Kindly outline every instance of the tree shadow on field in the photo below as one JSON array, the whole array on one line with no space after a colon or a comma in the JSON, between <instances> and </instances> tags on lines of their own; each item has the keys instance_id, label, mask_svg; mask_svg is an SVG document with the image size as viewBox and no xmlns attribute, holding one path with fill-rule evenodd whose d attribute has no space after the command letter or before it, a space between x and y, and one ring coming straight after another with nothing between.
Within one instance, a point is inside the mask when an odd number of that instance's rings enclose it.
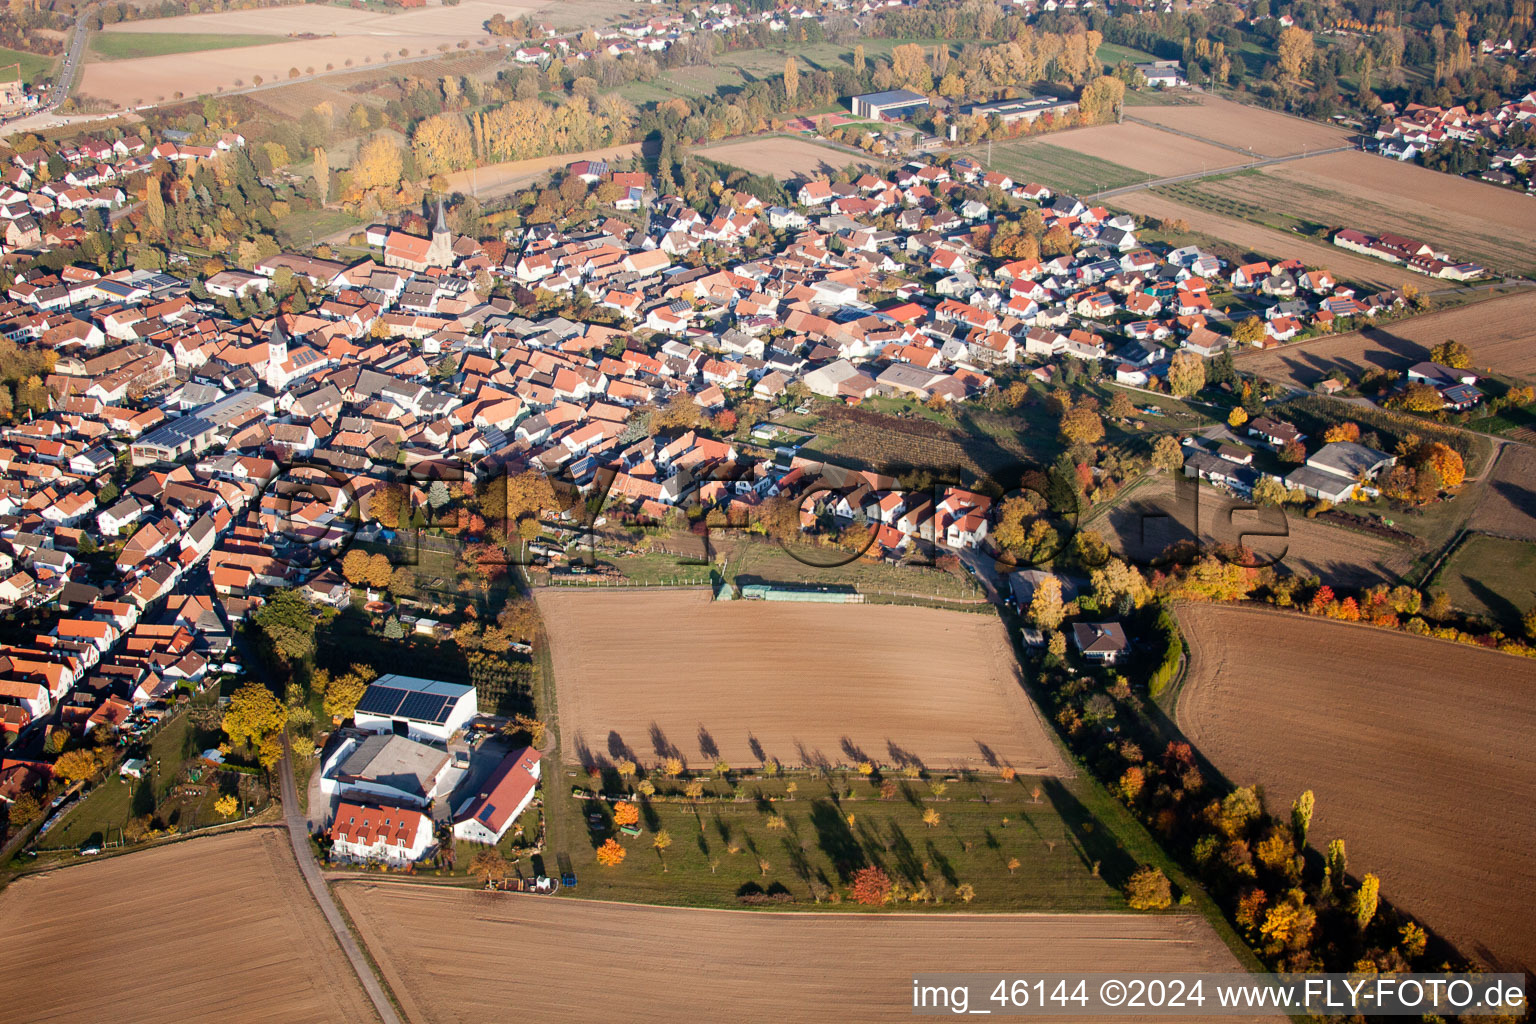
<instances>
[{"instance_id":1,"label":"tree shadow on field","mask_svg":"<svg viewBox=\"0 0 1536 1024\"><path fill-rule=\"evenodd\" d=\"M900 768L915 768L920 771L924 770L925 766L918 755L901 747L887 737L887 752L892 762Z\"/></svg>"},{"instance_id":2,"label":"tree shadow on field","mask_svg":"<svg viewBox=\"0 0 1536 1024\"><path fill-rule=\"evenodd\" d=\"M656 756L661 759L672 758L681 758L681 753L668 739L658 723L653 721L649 727L649 737Z\"/></svg>"},{"instance_id":3,"label":"tree shadow on field","mask_svg":"<svg viewBox=\"0 0 1536 1024\"><path fill-rule=\"evenodd\" d=\"M720 752L718 745L702 722L698 727L697 739L702 756L712 762L719 758Z\"/></svg>"},{"instance_id":4,"label":"tree shadow on field","mask_svg":"<svg viewBox=\"0 0 1536 1024\"><path fill-rule=\"evenodd\" d=\"M995 752L986 743L979 741L975 741L983 761L993 768L999 767L999 760Z\"/></svg>"},{"instance_id":5,"label":"tree shadow on field","mask_svg":"<svg viewBox=\"0 0 1536 1024\"><path fill-rule=\"evenodd\" d=\"M1462 574L1462 581L1472 595L1487 609L1490 616L1501 626L1518 626L1522 616L1520 609L1506 596L1495 591L1482 581Z\"/></svg>"},{"instance_id":6,"label":"tree shadow on field","mask_svg":"<svg viewBox=\"0 0 1536 1024\"><path fill-rule=\"evenodd\" d=\"M959 882L958 876L949 857L939 850L932 839L925 842L925 849L929 861L936 866L947 883L952 887L958 886Z\"/></svg>"},{"instance_id":7,"label":"tree shadow on field","mask_svg":"<svg viewBox=\"0 0 1536 1024\"><path fill-rule=\"evenodd\" d=\"M610 731L607 741L607 746L610 757L616 760L622 759L635 760L633 751L616 731Z\"/></svg>"},{"instance_id":8,"label":"tree shadow on field","mask_svg":"<svg viewBox=\"0 0 1536 1024\"><path fill-rule=\"evenodd\" d=\"M1100 876L1116 889L1120 889L1139 866L1137 860L1121 846L1111 830L1107 828L1056 778L1042 779L1042 787L1053 808L1066 826L1074 848L1085 866L1091 869L1097 863Z\"/></svg>"},{"instance_id":9,"label":"tree shadow on field","mask_svg":"<svg viewBox=\"0 0 1536 1024\"><path fill-rule=\"evenodd\" d=\"M761 763L766 764L768 760L764 749L761 743L754 735L749 732L748 737L748 741L749 749L755 759Z\"/></svg>"},{"instance_id":10,"label":"tree shadow on field","mask_svg":"<svg viewBox=\"0 0 1536 1024\"><path fill-rule=\"evenodd\" d=\"M840 745L843 752L853 763L858 764L871 760L863 750L854 743L850 737L844 735L840 740Z\"/></svg>"},{"instance_id":11,"label":"tree shadow on field","mask_svg":"<svg viewBox=\"0 0 1536 1024\"><path fill-rule=\"evenodd\" d=\"M832 801L821 799L813 802L809 819L816 832L818 846L827 857L842 882L847 882L855 872L867 865L869 858L864 847L854 835L842 811Z\"/></svg>"},{"instance_id":12,"label":"tree shadow on field","mask_svg":"<svg viewBox=\"0 0 1536 1024\"><path fill-rule=\"evenodd\" d=\"M926 880L926 872L913 844L900 826L894 822L889 822L888 827L891 838L890 846L897 868L913 886L919 885Z\"/></svg>"}]
</instances>

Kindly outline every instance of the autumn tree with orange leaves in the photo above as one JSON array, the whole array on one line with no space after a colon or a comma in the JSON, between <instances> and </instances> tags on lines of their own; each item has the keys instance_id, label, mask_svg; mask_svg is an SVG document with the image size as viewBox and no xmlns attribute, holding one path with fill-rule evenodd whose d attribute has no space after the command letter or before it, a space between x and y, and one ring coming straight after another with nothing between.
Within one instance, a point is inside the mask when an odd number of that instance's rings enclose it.
<instances>
[{"instance_id":1,"label":"autumn tree with orange leaves","mask_svg":"<svg viewBox=\"0 0 1536 1024\"><path fill-rule=\"evenodd\" d=\"M611 838L603 843L596 851L596 858L599 864L608 867L613 867L622 863L626 855L625 849L615 840Z\"/></svg>"}]
</instances>

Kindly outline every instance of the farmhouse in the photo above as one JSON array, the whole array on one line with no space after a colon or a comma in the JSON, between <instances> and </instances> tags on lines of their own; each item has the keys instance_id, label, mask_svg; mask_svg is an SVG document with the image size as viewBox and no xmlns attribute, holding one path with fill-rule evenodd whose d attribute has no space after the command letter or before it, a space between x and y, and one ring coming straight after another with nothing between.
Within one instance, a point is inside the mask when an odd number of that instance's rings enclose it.
<instances>
[{"instance_id":1,"label":"farmhouse","mask_svg":"<svg viewBox=\"0 0 1536 1024\"><path fill-rule=\"evenodd\" d=\"M454 833L456 838L488 844L498 843L512 824L531 802L541 775L541 754L530 747L509 753L498 765L477 792L461 805L455 816Z\"/></svg>"},{"instance_id":2,"label":"farmhouse","mask_svg":"<svg viewBox=\"0 0 1536 1024\"><path fill-rule=\"evenodd\" d=\"M1128 648L1128 642L1122 626L1118 622L1073 623L1073 644L1086 659L1107 664L1114 664Z\"/></svg>"},{"instance_id":3,"label":"farmhouse","mask_svg":"<svg viewBox=\"0 0 1536 1024\"><path fill-rule=\"evenodd\" d=\"M1307 459L1306 464L1289 474L1284 481L1288 488L1301 490L1312 497L1337 503L1348 499L1358 484L1373 479L1378 473L1396 462L1396 457L1353 442L1331 442Z\"/></svg>"},{"instance_id":4,"label":"farmhouse","mask_svg":"<svg viewBox=\"0 0 1536 1024\"><path fill-rule=\"evenodd\" d=\"M418 740L444 742L479 713L474 687L388 673L370 684L356 708L354 718L357 728L372 732L391 732Z\"/></svg>"},{"instance_id":5,"label":"farmhouse","mask_svg":"<svg viewBox=\"0 0 1536 1024\"><path fill-rule=\"evenodd\" d=\"M433 830L430 817L420 810L376 804L344 801L338 805L330 833L332 858L355 861L406 864L420 860L432 845Z\"/></svg>"},{"instance_id":6,"label":"farmhouse","mask_svg":"<svg viewBox=\"0 0 1536 1024\"><path fill-rule=\"evenodd\" d=\"M896 118L929 105L929 99L924 95L907 90L890 90L882 92L854 96L851 101L851 111L856 115L875 119Z\"/></svg>"}]
</instances>

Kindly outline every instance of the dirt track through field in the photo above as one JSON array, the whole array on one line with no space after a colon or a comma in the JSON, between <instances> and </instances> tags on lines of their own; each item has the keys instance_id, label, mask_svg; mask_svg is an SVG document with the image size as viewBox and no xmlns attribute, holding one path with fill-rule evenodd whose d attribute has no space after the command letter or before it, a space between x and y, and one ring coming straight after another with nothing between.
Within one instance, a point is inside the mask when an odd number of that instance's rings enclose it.
<instances>
[{"instance_id":1,"label":"dirt track through field","mask_svg":"<svg viewBox=\"0 0 1536 1024\"><path fill-rule=\"evenodd\" d=\"M512 1006L526 1020L660 1022L728 1020L735 1022L905 1021L912 1019L912 973L919 971L1240 971L1240 967L1203 920L1194 915L917 915L719 911L637 906L360 881L337 884L337 893L376 957L408 1017L419 1024L503 1020ZM522 980L513 997L499 980L513 968Z\"/></svg>"},{"instance_id":2,"label":"dirt track through field","mask_svg":"<svg viewBox=\"0 0 1536 1024\"><path fill-rule=\"evenodd\" d=\"M137 1024L180 1024L187 1021L271 1021L296 1022L375 1021L374 1012L296 870L286 833L279 828L261 828L202 838L20 879L0 893L0 947L6 951L7 966L0 974L0 1015L31 1022L133 1021Z\"/></svg>"},{"instance_id":3,"label":"dirt track through field","mask_svg":"<svg viewBox=\"0 0 1536 1024\"><path fill-rule=\"evenodd\" d=\"M1311 844L1321 849L1336 836L1346 839L1351 874L1377 873L1383 896L1455 943L1465 955L1526 970L1536 967L1536 860L1529 849L1536 830L1536 764L1528 747L1536 729L1536 661L1383 630L1254 608L1185 604L1177 613L1191 651L1191 672L1177 708L1178 725L1203 754L1236 784L1264 784L1268 809L1281 814L1305 788L1317 794Z\"/></svg>"},{"instance_id":4,"label":"dirt track through field","mask_svg":"<svg viewBox=\"0 0 1536 1024\"><path fill-rule=\"evenodd\" d=\"M1461 341L1473 351L1473 372L1491 370L1536 381L1536 289L1524 289L1507 295L1344 334L1325 336L1268 350L1243 349L1236 357L1241 369L1309 389L1335 368L1356 377L1369 368L1401 370L1428 358L1431 347L1449 339Z\"/></svg>"},{"instance_id":5,"label":"dirt track through field","mask_svg":"<svg viewBox=\"0 0 1536 1024\"><path fill-rule=\"evenodd\" d=\"M537 595L551 643L563 750L573 763L610 762L624 755L650 765L672 752L698 767L721 757L734 765L753 765L772 757L787 765L855 763L866 758L887 765L917 762L936 768L1011 766L1024 774L1071 774L1038 713L1018 684L1018 666L996 615L900 606L711 601L704 591L601 591L548 588Z\"/></svg>"}]
</instances>

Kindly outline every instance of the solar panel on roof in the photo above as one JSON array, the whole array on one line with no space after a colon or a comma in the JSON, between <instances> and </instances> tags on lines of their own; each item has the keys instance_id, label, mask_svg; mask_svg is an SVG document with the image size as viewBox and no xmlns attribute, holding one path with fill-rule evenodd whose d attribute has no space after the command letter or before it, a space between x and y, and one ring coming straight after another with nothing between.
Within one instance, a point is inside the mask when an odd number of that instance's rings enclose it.
<instances>
[{"instance_id":1,"label":"solar panel on roof","mask_svg":"<svg viewBox=\"0 0 1536 1024\"><path fill-rule=\"evenodd\" d=\"M368 688L357 706L356 710L363 713L384 716L392 716L398 708L406 692L392 687L373 685Z\"/></svg>"},{"instance_id":2,"label":"solar panel on roof","mask_svg":"<svg viewBox=\"0 0 1536 1024\"><path fill-rule=\"evenodd\" d=\"M410 693L402 702L398 713L400 717L425 722L438 722L444 719L443 710L446 700L439 695L420 693Z\"/></svg>"}]
</instances>

